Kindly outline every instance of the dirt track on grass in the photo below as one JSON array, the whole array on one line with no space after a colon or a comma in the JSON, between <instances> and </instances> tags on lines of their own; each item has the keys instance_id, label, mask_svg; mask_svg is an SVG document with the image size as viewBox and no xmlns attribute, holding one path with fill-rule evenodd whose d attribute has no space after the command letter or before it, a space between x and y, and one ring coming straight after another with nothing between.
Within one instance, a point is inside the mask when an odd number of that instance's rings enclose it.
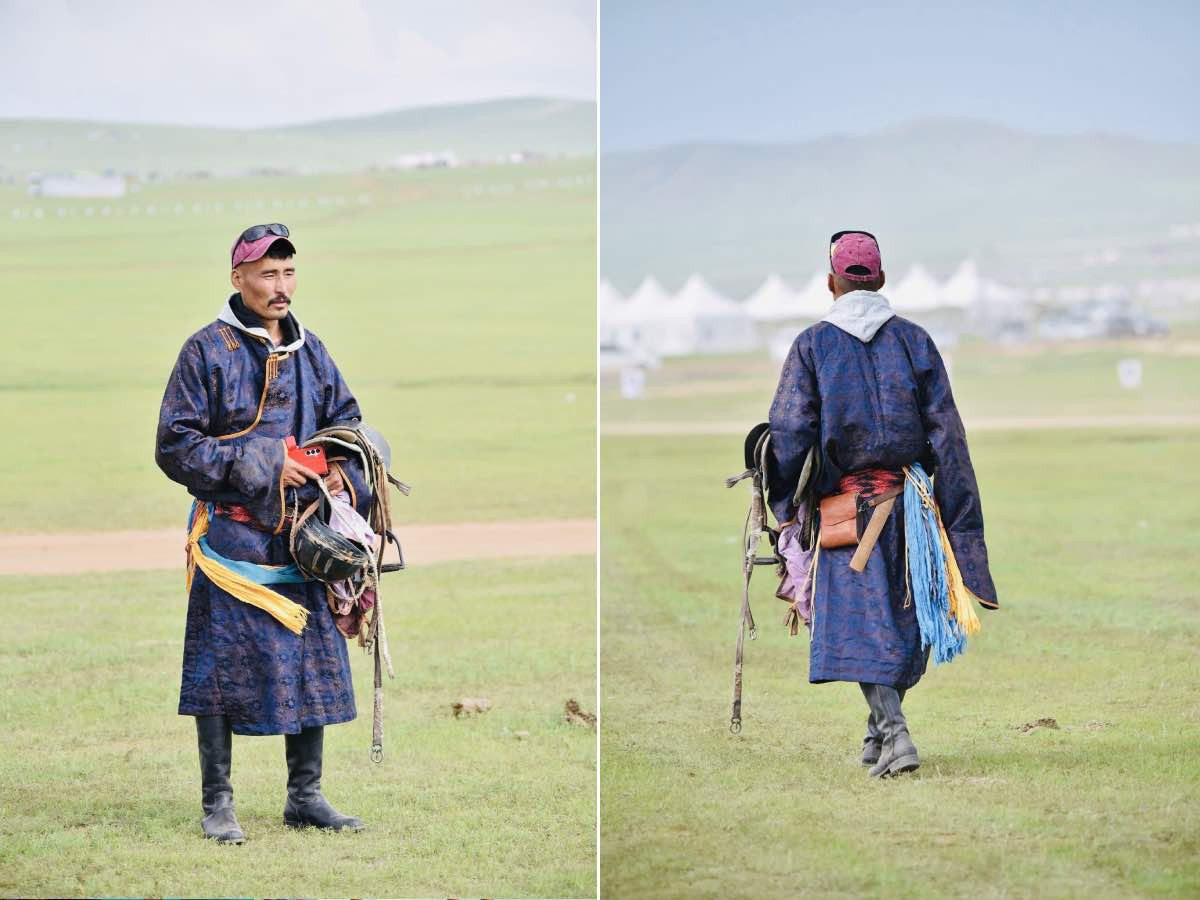
<instances>
[{"instance_id":1,"label":"dirt track on grass","mask_svg":"<svg viewBox=\"0 0 1200 900\"><path fill-rule=\"evenodd\" d=\"M181 528L77 533L0 534L0 575L46 575L141 570L183 570L185 562L185 535ZM494 522L409 526L396 529L409 566L460 560L591 555L596 549L596 521L588 519Z\"/></svg>"}]
</instances>

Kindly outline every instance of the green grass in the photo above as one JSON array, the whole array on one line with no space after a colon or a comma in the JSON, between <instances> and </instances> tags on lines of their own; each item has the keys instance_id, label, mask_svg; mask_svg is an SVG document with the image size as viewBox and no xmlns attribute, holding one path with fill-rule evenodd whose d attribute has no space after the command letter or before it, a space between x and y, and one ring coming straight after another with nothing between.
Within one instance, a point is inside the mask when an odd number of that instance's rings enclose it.
<instances>
[{"instance_id":1,"label":"green grass","mask_svg":"<svg viewBox=\"0 0 1200 900\"><path fill-rule=\"evenodd\" d=\"M201 837L199 777L193 719L176 715L185 602L180 573L0 579L0 760L0 894L34 896L593 896L595 892L595 734L562 721L563 702L572 697L591 710L595 695L593 562L579 558L544 562L481 563L423 567L395 577L385 595L396 680L385 680L385 757L379 767L370 762L372 659L350 643L359 718L327 729L323 791L340 810L362 816L370 828L360 835L292 832L281 824L286 774L282 737L234 737L233 782L239 819L249 837L241 847L221 847ZM463 696L490 698L493 710L473 720L452 719L450 703Z\"/></svg>"},{"instance_id":2,"label":"green grass","mask_svg":"<svg viewBox=\"0 0 1200 900\"><path fill-rule=\"evenodd\" d=\"M153 461L154 430L165 381L186 337L215 318L228 295L228 248L238 231L256 220L284 220L295 237L299 278L294 312L326 342L369 420L390 438L396 475L416 486L397 511L400 521L448 521L587 516L594 514L595 392L595 187L590 160L414 173L172 182L112 202L109 217L99 215L109 201L48 201L16 195L0 197L25 208L46 207L43 219L0 219L0 267L5 268L4 349L0 363L0 415L7 423L7 450L20 464L0 468L0 531L115 529L180 525L187 508L185 491L162 476Z\"/></svg>"},{"instance_id":3,"label":"green grass","mask_svg":"<svg viewBox=\"0 0 1200 900\"><path fill-rule=\"evenodd\" d=\"M391 440L394 473L415 488L393 505L398 536L410 524L595 515L595 187L591 160L435 172L175 182L147 188L120 201L44 201L0 187L0 264L6 272L0 406L11 464L0 471L0 532L182 527L189 498L153 464L154 433L162 390L183 340L215 317L229 292L226 254L235 235L253 221L286 221L299 250L295 313L327 343L367 416ZM199 837L200 800L194 724L176 714L186 599L178 572L66 578L0 578L0 895L592 896L595 892L595 734L562 722L563 703L572 696L592 710L596 693L594 559L418 566L394 580L385 600L397 679L386 684L385 762L369 763L372 662L351 644L360 717L328 732L324 788L335 806L363 817L371 829L360 837L290 833L281 823L285 778L282 737L234 739L234 787L247 845L221 848ZM448 704L463 696L489 697L495 707L477 720L453 721ZM43 208L42 218L10 219L8 207Z\"/></svg>"},{"instance_id":4,"label":"green grass","mask_svg":"<svg viewBox=\"0 0 1200 900\"><path fill-rule=\"evenodd\" d=\"M1098 343L1001 349L970 341L946 352L956 399L966 418L1082 416L1200 415L1200 362L1195 335L1183 328L1177 337L1149 340L1116 340ZM648 373L646 396L631 401L621 398L614 378L605 378L601 388L602 422L696 422L719 423L764 421L782 364L759 355L669 360L662 368ZM1116 362L1130 356L1143 360L1143 383L1138 389L1123 389L1117 381Z\"/></svg>"},{"instance_id":5,"label":"green grass","mask_svg":"<svg viewBox=\"0 0 1200 900\"><path fill-rule=\"evenodd\" d=\"M608 896L1098 896L1195 895L1200 889L1200 618L1194 581L1195 537L1200 529L1200 430L987 432L971 437L1001 611L981 613L983 631L954 665L932 668L904 704L924 765L913 777L874 782L857 763L867 708L856 686L807 684L807 637L788 638L770 569L759 570L752 597L761 636L747 646L742 734L728 733L733 649L740 598L739 543L747 493L722 488L721 477L740 469L740 438L605 438L602 450L602 892ZM1018 725L1053 716L1061 728L1020 733Z\"/></svg>"}]
</instances>

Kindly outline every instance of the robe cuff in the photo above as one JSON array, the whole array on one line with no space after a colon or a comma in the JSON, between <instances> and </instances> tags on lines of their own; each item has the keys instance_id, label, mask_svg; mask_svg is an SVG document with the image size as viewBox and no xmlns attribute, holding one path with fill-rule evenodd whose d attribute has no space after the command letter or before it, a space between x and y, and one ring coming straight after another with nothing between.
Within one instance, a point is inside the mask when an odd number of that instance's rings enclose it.
<instances>
[{"instance_id":1,"label":"robe cuff","mask_svg":"<svg viewBox=\"0 0 1200 900\"><path fill-rule=\"evenodd\" d=\"M982 531L947 531L947 535L965 586L985 608L994 609L999 608L996 591L990 572L986 547Z\"/></svg>"}]
</instances>

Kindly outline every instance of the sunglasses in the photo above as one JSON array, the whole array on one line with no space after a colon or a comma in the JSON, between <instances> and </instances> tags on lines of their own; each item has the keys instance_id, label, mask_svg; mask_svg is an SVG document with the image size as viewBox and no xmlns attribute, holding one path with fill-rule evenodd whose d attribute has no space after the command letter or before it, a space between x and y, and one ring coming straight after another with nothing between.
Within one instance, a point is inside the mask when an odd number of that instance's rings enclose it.
<instances>
[{"instance_id":1,"label":"sunglasses","mask_svg":"<svg viewBox=\"0 0 1200 900\"><path fill-rule=\"evenodd\" d=\"M860 234L870 238L878 245L878 239L872 234L868 232L860 230L844 230L836 232L832 235L829 242L830 250L830 258L832 258L834 248L838 240L843 237L850 234Z\"/></svg>"},{"instance_id":2,"label":"sunglasses","mask_svg":"<svg viewBox=\"0 0 1200 900\"><path fill-rule=\"evenodd\" d=\"M253 226L245 230L241 235L239 240L248 243L252 243L270 234L285 238L289 238L289 231L287 227L280 223L273 223Z\"/></svg>"}]
</instances>

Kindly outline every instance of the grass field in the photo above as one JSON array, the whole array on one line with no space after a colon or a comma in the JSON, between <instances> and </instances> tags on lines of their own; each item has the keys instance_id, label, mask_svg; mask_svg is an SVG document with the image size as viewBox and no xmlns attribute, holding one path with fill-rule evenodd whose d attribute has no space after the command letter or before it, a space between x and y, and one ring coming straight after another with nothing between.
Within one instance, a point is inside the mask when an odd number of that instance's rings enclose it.
<instances>
[{"instance_id":1,"label":"grass field","mask_svg":"<svg viewBox=\"0 0 1200 900\"><path fill-rule=\"evenodd\" d=\"M1184 324L1171 337L999 349L976 341L968 341L944 353L952 374L955 394L965 420L1001 417L1200 415L1200 329ZM645 397L634 400L621 399L614 377L601 380L602 423L716 423L764 421L778 377L780 364L767 359L765 354L716 358L695 357L668 361L661 369L648 372ZM1118 386L1117 360L1138 357L1144 366L1141 388L1129 391Z\"/></svg>"},{"instance_id":2,"label":"grass field","mask_svg":"<svg viewBox=\"0 0 1200 900\"><path fill-rule=\"evenodd\" d=\"M1001 611L981 613L983 631L954 665L932 669L904 703L924 765L914 776L880 783L857 763L867 708L856 686L807 684L807 637L788 638L770 569L759 570L752 595L761 635L747 646L742 734L728 733L734 643L740 598L739 541L747 494L722 487L721 478L740 469L740 437L604 437L602 451L602 892L608 896L1101 896L1194 895L1200 891L1200 619L1194 576L1200 514L1200 429L984 431L971 437ZM1111 347L1076 369L1060 365L1064 357L956 358L955 385L965 417L1062 410L1091 393L1094 413L1111 413L1104 390L1122 404L1106 354L1125 352ZM1197 411L1195 363L1147 357L1147 376L1160 391L1140 395L1145 412ZM736 421L737 397L712 393L704 410L679 415L680 420ZM703 380L700 361L683 361L658 374L659 385ZM640 417L638 403L605 396L605 422ZM1060 726L1023 732L1018 727L1047 716ZM746 425L765 417L770 384L756 406Z\"/></svg>"},{"instance_id":3,"label":"grass field","mask_svg":"<svg viewBox=\"0 0 1200 900\"><path fill-rule=\"evenodd\" d=\"M563 722L563 702L574 697L589 711L594 706L594 563L583 557L543 563L464 564L411 569L384 596L397 678L385 683L385 757L379 766L370 763L372 659L350 644L359 718L327 729L323 790L337 808L364 818L369 830L358 835L292 831L281 824L286 775L282 737L234 737L232 778L238 815L248 838L242 847L222 847L200 836L200 787L193 719L176 715L185 604L180 573L46 579L0 578L0 606L5 634L0 660L0 890L4 896L594 896L595 886L595 736L592 729ZM453 719L449 704L463 696L491 699L493 710L475 719Z\"/></svg>"},{"instance_id":4,"label":"grass field","mask_svg":"<svg viewBox=\"0 0 1200 900\"><path fill-rule=\"evenodd\" d=\"M12 463L0 470L0 532L179 527L181 536L189 498L159 472L152 457L155 427L165 381L184 339L214 318L228 295L228 249L237 232L256 221L284 221L298 246L295 314L327 343L369 420L390 438L395 475L415 485L413 495L393 502L397 534L410 524L595 516L595 187L591 160L414 173L174 182L114 201L49 201L0 187L0 267L4 272L4 351L0 358L0 410ZM382 767L369 763L372 671L369 658L351 644L360 718L328 732L324 788L333 803L369 822L364 835L295 834L281 825L286 773L282 738L235 738L233 782L246 845L220 848L200 836L199 774L193 721L176 715L186 598L180 572L41 579L0 576L0 895L423 896L441 895L590 896L595 894L595 732L562 721L566 699L595 708L595 562L591 556L539 561L540 547L529 547L529 557L506 562L420 566L389 579L385 600L396 679L385 684L385 754ZM476 720L453 720L449 704L463 696L490 698L493 709Z\"/></svg>"},{"instance_id":5,"label":"grass field","mask_svg":"<svg viewBox=\"0 0 1200 900\"><path fill-rule=\"evenodd\" d=\"M187 507L183 489L167 481L153 464L153 435L165 380L186 337L215 318L228 295L228 246L247 223L281 220L290 225L298 250L295 314L327 343L367 416L392 442L396 475L416 485L401 514L423 522L591 515L594 506L595 186L590 161L577 161L394 174L174 182L117 201L49 201L0 190L0 209L22 209L23 219L0 218L0 266L4 273L4 351L0 366L0 416L10 424L8 450L20 463L0 470L0 531L113 529L181 525Z\"/></svg>"}]
</instances>

